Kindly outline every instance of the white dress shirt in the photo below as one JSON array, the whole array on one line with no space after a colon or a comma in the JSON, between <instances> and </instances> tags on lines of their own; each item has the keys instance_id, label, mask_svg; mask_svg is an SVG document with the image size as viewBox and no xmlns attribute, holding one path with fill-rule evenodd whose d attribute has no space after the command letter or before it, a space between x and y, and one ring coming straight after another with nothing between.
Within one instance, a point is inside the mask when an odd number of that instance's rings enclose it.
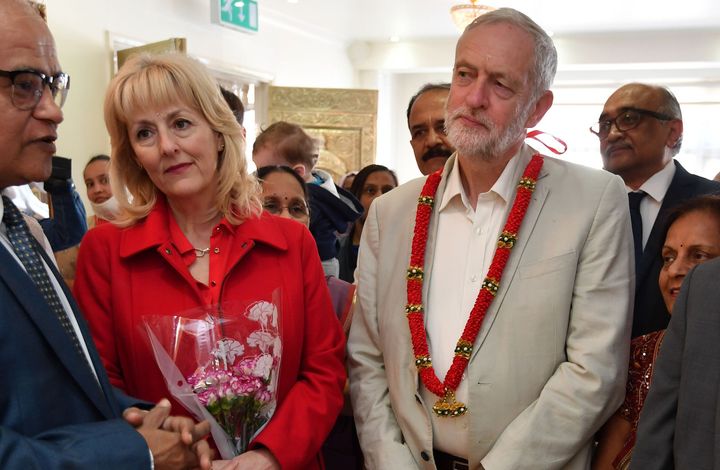
<instances>
[{"instance_id":1,"label":"white dress shirt","mask_svg":"<svg viewBox=\"0 0 720 470\"><path fill-rule=\"evenodd\" d=\"M433 367L439 379L444 380L454 357L455 346L463 331L495 252L497 239L503 228L516 191L517 184L529 159L516 155L509 162L498 179L489 191L478 196L477 205L474 211L462 185L458 163L452 168L438 207L438 225L433 262L428 281L425 318L429 349ZM437 417L431 410L438 398L421 384L420 393L430 413L433 430L433 444L436 449L461 457L467 457L469 444L467 438L468 416L451 418ZM456 400L467 403L468 390L465 374L456 392Z\"/></svg>"},{"instance_id":2,"label":"white dress shirt","mask_svg":"<svg viewBox=\"0 0 720 470\"><path fill-rule=\"evenodd\" d=\"M674 162L675 161L671 159L662 170L656 173L641 185L638 191L644 191L647 195L641 200L640 207L640 213L642 221L642 238L643 248L645 248L654 224L660 210L662 203L674 176L676 169ZM633 192L633 188L627 187L628 192Z\"/></svg>"},{"instance_id":3,"label":"white dress shirt","mask_svg":"<svg viewBox=\"0 0 720 470\"><path fill-rule=\"evenodd\" d=\"M53 287L54 288L78 338L85 357L97 381L97 373L94 368L81 331L68 300L65 295L57 279L45 262L45 260L41 258ZM15 253L11 243L8 237L5 224L2 220L4 213L4 205L2 199L0 199L0 243L4 246L17 262L22 269L26 271L25 267ZM48 254L51 260L55 259L47 239L43 236L42 240L38 240ZM33 220L26 217L26 222L33 223ZM39 233L42 233L40 228ZM31 226L31 233L33 231Z\"/></svg>"}]
</instances>

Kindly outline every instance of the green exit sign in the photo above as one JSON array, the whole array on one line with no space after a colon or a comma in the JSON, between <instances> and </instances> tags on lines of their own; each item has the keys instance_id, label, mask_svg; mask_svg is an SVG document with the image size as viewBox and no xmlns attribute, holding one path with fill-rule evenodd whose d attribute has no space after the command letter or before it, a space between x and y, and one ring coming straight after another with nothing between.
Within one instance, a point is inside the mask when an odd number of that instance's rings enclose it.
<instances>
[{"instance_id":1,"label":"green exit sign","mask_svg":"<svg viewBox=\"0 0 720 470\"><path fill-rule=\"evenodd\" d=\"M253 33L258 31L258 6L256 0L212 0L211 4L212 22L227 27L245 32L251 32Z\"/></svg>"}]
</instances>

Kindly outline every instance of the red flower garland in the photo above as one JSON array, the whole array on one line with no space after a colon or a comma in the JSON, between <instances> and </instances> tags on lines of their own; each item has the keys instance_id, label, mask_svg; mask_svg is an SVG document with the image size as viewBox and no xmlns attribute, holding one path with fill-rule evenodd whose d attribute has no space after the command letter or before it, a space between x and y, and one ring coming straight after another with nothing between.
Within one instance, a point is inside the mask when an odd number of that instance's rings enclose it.
<instances>
[{"instance_id":1,"label":"red flower garland","mask_svg":"<svg viewBox=\"0 0 720 470\"><path fill-rule=\"evenodd\" d=\"M423 272L428 234L435 196L442 174L442 169L429 176L421 192L418 202L411 252L410 265L407 272L407 298L406 313L412 340L415 362L421 379L427 389L440 398L433 408L434 412L439 416L459 416L467 412L467 407L463 404L455 401L454 393L459 385L472 353L473 345L481 328L485 316L498 290L501 278L512 248L517 239L518 231L527 211L539 172L543 164L543 158L536 153L526 167L518 185L515 199L504 228L498 240L496 250L487 274L461 336L457 343L452 364L446 375L445 380L441 382L433 369L428 346L424 321L424 307L422 302Z\"/></svg>"}]
</instances>

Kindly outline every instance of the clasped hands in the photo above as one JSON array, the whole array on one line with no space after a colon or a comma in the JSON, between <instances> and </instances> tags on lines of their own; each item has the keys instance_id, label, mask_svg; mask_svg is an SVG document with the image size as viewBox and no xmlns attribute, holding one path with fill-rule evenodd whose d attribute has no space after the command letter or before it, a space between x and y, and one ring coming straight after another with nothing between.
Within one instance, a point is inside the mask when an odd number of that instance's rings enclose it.
<instances>
[{"instance_id":1,"label":"clasped hands","mask_svg":"<svg viewBox=\"0 0 720 470\"><path fill-rule=\"evenodd\" d=\"M161 399L155 407L148 411L144 411L134 407L126 409L123 413L123 418L139 432L145 440L153 456L155 470L173 470L188 469L211 470L213 453L204 437L209 434L210 426L206 420L196 425L192 419L184 417L170 416L171 403L166 399Z\"/></svg>"}]
</instances>

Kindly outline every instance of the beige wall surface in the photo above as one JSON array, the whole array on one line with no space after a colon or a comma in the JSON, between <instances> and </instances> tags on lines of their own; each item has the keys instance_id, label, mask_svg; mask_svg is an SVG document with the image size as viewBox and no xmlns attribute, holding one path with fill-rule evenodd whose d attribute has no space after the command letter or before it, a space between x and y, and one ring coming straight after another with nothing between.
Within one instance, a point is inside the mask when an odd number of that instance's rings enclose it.
<instances>
[{"instance_id":1,"label":"beige wall surface","mask_svg":"<svg viewBox=\"0 0 720 470\"><path fill-rule=\"evenodd\" d=\"M334 88L351 88L355 86L353 69L347 56L344 43L301 28L294 28L272 19L265 21L261 10L259 33L249 35L210 23L210 0L125 0L121 2L108 0L46 0L49 25L55 37L62 68L71 75L71 89L64 109L65 119L59 128L58 154L72 158L74 180L88 207L82 175L83 166L93 154L109 152L110 146L103 120L102 108L105 90L112 76L112 38L140 43L149 43L173 37L186 37L188 53L227 70L244 70L272 80L273 84L285 86L310 86Z\"/></svg>"}]
</instances>

